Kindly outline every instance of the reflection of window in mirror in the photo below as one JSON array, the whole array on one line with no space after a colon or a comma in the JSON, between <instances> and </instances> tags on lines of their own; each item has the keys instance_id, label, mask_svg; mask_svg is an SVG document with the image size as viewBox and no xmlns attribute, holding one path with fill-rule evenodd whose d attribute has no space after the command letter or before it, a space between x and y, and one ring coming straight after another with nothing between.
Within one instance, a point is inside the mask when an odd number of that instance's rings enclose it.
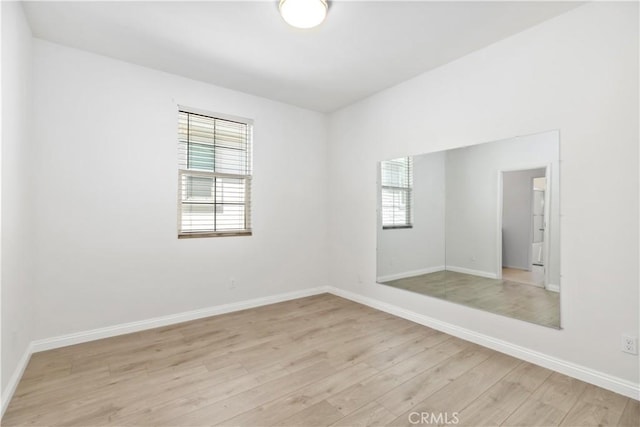
<instances>
[{"instance_id":1,"label":"reflection of window in mirror","mask_svg":"<svg viewBox=\"0 0 640 427\"><path fill-rule=\"evenodd\" d=\"M383 229L404 228L408 228L412 227L412 192L413 182L412 157L403 157L396 159L388 160L380 162L381 182L381 205L382 225Z\"/></svg>"}]
</instances>

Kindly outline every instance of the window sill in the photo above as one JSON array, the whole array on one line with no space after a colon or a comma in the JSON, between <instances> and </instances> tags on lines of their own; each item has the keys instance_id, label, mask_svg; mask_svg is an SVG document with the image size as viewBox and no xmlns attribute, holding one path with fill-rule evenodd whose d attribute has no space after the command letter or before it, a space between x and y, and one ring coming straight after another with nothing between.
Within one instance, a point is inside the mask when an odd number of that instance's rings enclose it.
<instances>
[{"instance_id":1,"label":"window sill","mask_svg":"<svg viewBox=\"0 0 640 427\"><path fill-rule=\"evenodd\" d=\"M382 228L383 230L394 229L410 229L414 227L411 225L400 225L398 226L383 226Z\"/></svg>"},{"instance_id":2,"label":"window sill","mask_svg":"<svg viewBox=\"0 0 640 427\"><path fill-rule=\"evenodd\" d=\"M205 238L214 237L222 237L245 236L251 236L253 231L235 231L233 232L204 232L182 233L178 233L178 239Z\"/></svg>"}]
</instances>

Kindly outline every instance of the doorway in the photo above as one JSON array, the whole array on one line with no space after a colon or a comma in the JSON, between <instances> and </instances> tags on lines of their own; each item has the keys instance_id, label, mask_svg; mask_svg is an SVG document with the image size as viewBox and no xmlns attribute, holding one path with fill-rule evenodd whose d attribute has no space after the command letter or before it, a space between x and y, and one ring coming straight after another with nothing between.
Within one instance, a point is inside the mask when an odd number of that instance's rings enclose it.
<instances>
[{"instance_id":1,"label":"doorway","mask_svg":"<svg viewBox=\"0 0 640 427\"><path fill-rule=\"evenodd\" d=\"M505 171L501 171L500 226L500 249L501 261L500 266L501 276L503 280L546 288L547 280L546 267L547 207L548 203L547 180L548 167L533 168Z\"/></svg>"}]
</instances>

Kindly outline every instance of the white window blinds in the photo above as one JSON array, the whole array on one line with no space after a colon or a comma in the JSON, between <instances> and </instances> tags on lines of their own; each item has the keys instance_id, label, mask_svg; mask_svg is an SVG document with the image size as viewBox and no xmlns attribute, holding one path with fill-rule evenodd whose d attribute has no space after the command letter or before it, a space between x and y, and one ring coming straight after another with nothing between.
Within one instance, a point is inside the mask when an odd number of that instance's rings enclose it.
<instances>
[{"instance_id":1,"label":"white window blinds","mask_svg":"<svg viewBox=\"0 0 640 427\"><path fill-rule=\"evenodd\" d=\"M381 208L382 224L383 228L407 228L412 226L412 187L413 181L412 160L411 156L380 162L381 182Z\"/></svg>"},{"instance_id":2,"label":"white window blinds","mask_svg":"<svg viewBox=\"0 0 640 427\"><path fill-rule=\"evenodd\" d=\"M201 237L231 235L251 235L251 217L250 213L251 189L251 157L252 127L250 122L237 120L224 119L180 109L178 122L179 134L178 144L179 184L178 237Z\"/></svg>"}]
</instances>

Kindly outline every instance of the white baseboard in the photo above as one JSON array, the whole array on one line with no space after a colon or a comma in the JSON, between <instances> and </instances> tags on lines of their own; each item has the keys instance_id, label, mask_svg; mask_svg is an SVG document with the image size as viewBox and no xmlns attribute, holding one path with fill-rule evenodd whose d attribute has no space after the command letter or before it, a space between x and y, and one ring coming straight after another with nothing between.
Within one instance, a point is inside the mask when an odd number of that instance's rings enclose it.
<instances>
[{"instance_id":1,"label":"white baseboard","mask_svg":"<svg viewBox=\"0 0 640 427\"><path fill-rule=\"evenodd\" d=\"M545 287L546 290L554 292L560 292L560 285L548 283Z\"/></svg>"},{"instance_id":2,"label":"white baseboard","mask_svg":"<svg viewBox=\"0 0 640 427\"><path fill-rule=\"evenodd\" d=\"M68 334L37 340L32 343L32 352L38 352L96 340L140 331L184 322L212 316L271 304L314 295L327 292L327 287L319 287L296 291L216 306L180 313L127 323Z\"/></svg>"},{"instance_id":3,"label":"white baseboard","mask_svg":"<svg viewBox=\"0 0 640 427\"><path fill-rule=\"evenodd\" d=\"M444 265L438 266L421 269L388 275L377 277L377 282L379 283L411 277L420 276L418 275L428 274L436 272L445 270L445 266Z\"/></svg>"},{"instance_id":4,"label":"white baseboard","mask_svg":"<svg viewBox=\"0 0 640 427\"><path fill-rule=\"evenodd\" d=\"M640 384L616 377L570 362L501 340L461 327L445 322L381 301L355 293L334 287L329 287L328 291L333 294L409 320L466 340L561 373L640 401Z\"/></svg>"},{"instance_id":5,"label":"white baseboard","mask_svg":"<svg viewBox=\"0 0 640 427\"><path fill-rule=\"evenodd\" d=\"M470 269L462 267L447 265L445 270L461 273L473 275L487 278L496 279L499 277L496 273L483 271L479 270Z\"/></svg>"},{"instance_id":6,"label":"white baseboard","mask_svg":"<svg viewBox=\"0 0 640 427\"><path fill-rule=\"evenodd\" d=\"M502 268L516 269L518 270L527 271L531 271L531 269L527 267L519 266L505 265L503 264Z\"/></svg>"},{"instance_id":7,"label":"white baseboard","mask_svg":"<svg viewBox=\"0 0 640 427\"><path fill-rule=\"evenodd\" d=\"M0 418L3 416L13 395L28 364L32 353L33 353L33 343L30 343L27 347L8 383L0 398L1 405L0 412Z\"/></svg>"}]
</instances>

